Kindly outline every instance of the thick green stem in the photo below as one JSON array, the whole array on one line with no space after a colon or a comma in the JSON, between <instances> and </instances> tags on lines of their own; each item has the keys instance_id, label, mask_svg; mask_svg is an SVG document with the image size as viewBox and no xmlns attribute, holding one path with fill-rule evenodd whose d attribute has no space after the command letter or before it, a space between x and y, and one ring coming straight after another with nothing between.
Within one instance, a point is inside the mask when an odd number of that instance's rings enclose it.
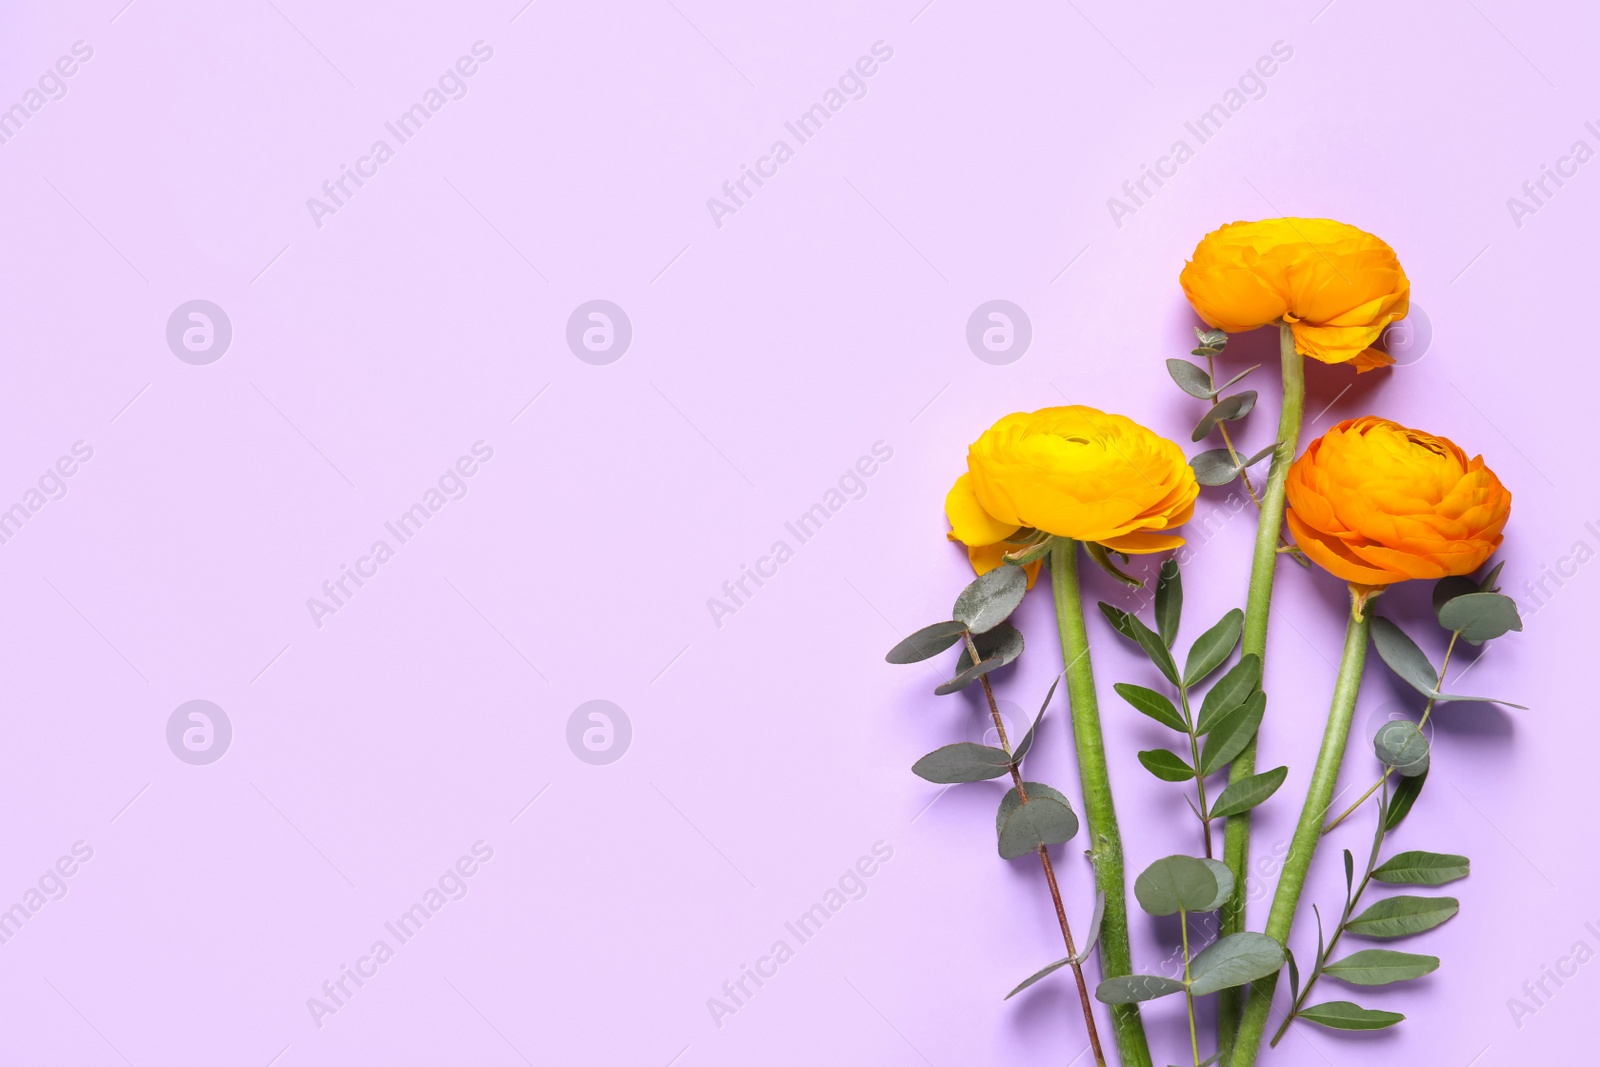
<instances>
[{"instance_id":1,"label":"thick green stem","mask_svg":"<svg viewBox=\"0 0 1600 1067\"><path fill-rule=\"evenodd\" d=\"M1297 907L1333 796L1346 746L1365 661L1372 614L1371 606L1357 600L1349 622L1328 721L1304 806L1276 889L1265 932L1286 946ZM1243 1013L1229 1067L1253 1067L1266 1027L1277 980L1276 973L1254 983Z\"/></svg>"},{"instance_id":2,"label":"thick green stem","mask_svg":"<svg viewBox=\"0 0 1600 1067\"><path fill-rule=\"evenodd\" d=\"M1285 505L1287 473L1297 453L1304 407L1304 358L1296 352L1292 331L1287 324L1279 324L1283 390L1276 450L1262 496L1243 629L1242 652L1264 658L1269 614ZM1224 860L1234 876L1235 891L1221 912L1221 936L1240 932L1245 929L1249 882L1249 849L1252 815L1247 812L1228 818L1224 836ZM1244 1002L1244 989L1224 989L1218 996L1218 1037L1225 1058L1231 1052ZM1257 743L1253 738L1231 764L1229 782L1235 783L1255 773Z\"/></svg>"},{"instance_id":3,"label":"thick green stem","mask_svg":"<svg viewBox=\"0 0 1600 1067\"><path fill-rule=\"evenodd\" d=\"M1132 974L1123 850L1113 803L1083 609L1077 561L1078 541L1057 536L1050 548L1050 567L1084 801L1085 819L1091 842L1090 850L1097 886L1105 898L1099 945L1102 976L1108 978ZM1115 1040L1123 1067L1151 1067L1152 1060L1137 1004L1109 1006Z\"/></svg>"}]
</instances>

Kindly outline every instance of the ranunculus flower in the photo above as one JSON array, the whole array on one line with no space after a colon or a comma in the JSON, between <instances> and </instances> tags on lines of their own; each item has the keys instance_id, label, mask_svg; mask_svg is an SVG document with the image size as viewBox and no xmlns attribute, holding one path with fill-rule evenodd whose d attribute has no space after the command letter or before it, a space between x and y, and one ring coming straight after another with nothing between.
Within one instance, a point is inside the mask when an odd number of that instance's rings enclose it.
<instances>
[{"instance_id":1,"label":"ranunculus flower","mask_svg":"<svg viewBox=\"0 0 1600 1067\"><path fill-rule=\"evenodd\" d=\"M1190 519L1199 487L1180 447L1127 418L1083 406L1064 406L1005 416L969 447L967 472L959 477L945 499L951 539L966 544L975 569L982 573L1000 564L1003 553L1018 547L1004 541L1023 527L1097 544L1122 553L1151 553L1182 546L1183 538L1166 532Z\"/></svg>"},{"instance_id":2,"label":"ranunculus flower","mask_svg":"<svg viewBox=\"0 0 1600 1067\"><path fill-rule=\"evenodd\" d=\"M1466 575L1478 569L1500 545L1512 497L1480 455L1470 460L1454 442L1372 416L1342 422L1310 444L1287 473L1287 522L1300 548L1315 562L1336 576L1361 586L1382 586L1408 579Z\"/></svg>"},{"instance_id":3,"label":"ranunculus flower","mask_svg":"<svg viewBox=\"0 0 1600 1067\"><path fill-rule=\"evenodd\" d=\"M1326 363L1352 363L1359 372L1393 363L1391 356L1371 347L1389 324L1405 317L1409 308L1409 282L1393 249L1377 237L1341 222L1324 219L1281 218L1228 224L1204 237L1180 275L1180 282L1193 308L1208 325L1229 333L1243 332L1280 320L1291 326L1297 351Z\"/></svg>"}]
</instances>

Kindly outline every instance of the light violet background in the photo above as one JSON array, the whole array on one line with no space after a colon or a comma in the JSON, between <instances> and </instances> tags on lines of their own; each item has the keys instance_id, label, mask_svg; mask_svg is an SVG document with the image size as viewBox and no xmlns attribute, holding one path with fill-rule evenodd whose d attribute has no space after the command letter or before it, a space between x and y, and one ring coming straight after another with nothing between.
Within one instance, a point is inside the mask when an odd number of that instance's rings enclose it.
<instances>
[{"instance_id":1,"label":"light violet background","mask_svg":"<svg viewBox=\"0 0 1600 1067\"><path fill-rule=\"evenodd\" d=\"M1402 990L1325 992L1410 1015L1397 1031L1356 1037L1302 1027L1264 1063L1511 1066L1591 1055L1600 963L1530 1001L1522 986L1600 938L1593 832L1595 719L1579 673L1593 659L1595 575L1594 363L1587 355L1600 163L1589 163L1518 220L1506 201L1583 141L1596 149L1595 14L1580 4L1304 2L1281 4L603 2L347 3L78 0L4 5L0 106L16 103L79 40L94 56L0 148L1 256L0 506L11 507L79 440L94 456L0 548L5 743L0 749L0 908L20 901L77 841L94 854L0 949L0 1061L9 1064L1058 1064L1080 1054L1083 1033L1065 974L1006 1004L1004 991L1061 952L1038 870L994 855L995 783L939 792L908 772L925 750L983 733L973 694L934 699L935 672L881 663L897 635L942 616L969 572L944 535L941 501L971 439L1000 414L1073 400L1123 412L1180 439L1199 412L1161 367L1191 343L1177 272L1201 234L1230 219L1330 215L1382 234L1401 255L1434 336L1422 359L1381 374L1312 367L1308 433L1370 410L1447 435L1486 458L1516 494L1503 579L1528 609L1526 632L1492 645L1461 685L1533 707L1454 706L1438 715L1431 783L1394 846L1469 853L1459 918L1407 946L1443 957L1439 973ZM1286 840L1310 771L1344 618L1340 583L1284 563L1272 629L1261 765L1293 770L1258 822L1257 855ZM1089 619L1131 869L1197 843L1179 787L1154 782L1132 757L1161 738L1109 689L1150 671ZM320 629L306 605L479 440L494 459ZM479 40L494 57L335 214L315 223L306 205ZM494 857L319 1028L307 1004L479 840ZM1211 533L1189 569L1187 638L1242 598L1251 523L1206 491ZM1032 710L1060 664L1045 594L1020 612L1031 650L999 683L1003 698ZM235 336L217 363L181 363L164 341L168 315L196 297L225 308ZM620 361L595 367L567 349L568 315L597 297L624 307L635 335ZM192 698L225 708L235 734L222 760L192 767L167 748L167 718ZM966 318L991 298L1023 307L1034 337L1020 361L994 367L968 350ZM593 767L567 747L568 716L595 698L623 707L634 733L623 759ZM1371 780L1370 724L1416 701L1373 659L1343 782ZM784 129L881 40L894 54L808 144ZM893 457L803 546L784 530L880 440ZM784 931L880 841L893 855L808 944ZM1207 144L1185 130L1278 41L1293 54ZM1239 337L1228 365L1270 362L1253 380L1267 398L1241 431L1250 449L1269 442L1276 411L1272 337ZM796 154L719 227L706 202L782 137ZM795 955L719 1028L706 1003L782 938ZM781 537L795 554L719 627L706 604ZM1078 795L1062 699L1047 718L1030 774ZM1195 156L1120 221L1106 203L1182 137ZM1362 814L1321 855L1306 902L1339 907L1339 847L1365 848L1371 818ZM1180 1002L1147 1010L1159 1063L1187 1061ZM1087 923L1090 872L1074 846L1057 850L1072 918ZM1138 919L1133 954L1150 970L1169 957L1177 930ZM1439 651L1420 586L1383 603ZM1091 595L1132 602L1096 575Z\"/></svg>"}]
</instances>

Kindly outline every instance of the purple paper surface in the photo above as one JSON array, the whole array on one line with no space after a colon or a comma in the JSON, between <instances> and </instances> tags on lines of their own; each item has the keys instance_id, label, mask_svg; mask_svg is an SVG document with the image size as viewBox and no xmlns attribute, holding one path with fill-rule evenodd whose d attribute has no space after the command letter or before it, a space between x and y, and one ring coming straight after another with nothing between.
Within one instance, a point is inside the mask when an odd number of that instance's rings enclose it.
<instances>
[{"instance_id":1,"label":"purple paper surface","mask_svg":"<svg viewBox=\"0 0 1600 1067\"><path fill-rule=\"evenodd\" d=\"M721 4L698 0L415 4L97 2L8 5L0 41L0 187L10 208L0 263L6 380L0 394L0 571L6 688L0 834L0 1062L8 1064L1086 1064L1069 971L1006 1003L1004 992L1062 952L1037 865L994 855L995 782L941 791L908 772L924 751L986 732L974 691L935 699L936 670L883 664L897 636L942 617L971 571L945 536L942 500L972 438L1003 413L1075 401L1125 413L1180 441L1200 412L1161 365L1193 346L1178 271L1202 234L1231 219L1300 215L1342 218L1391 242L1412 278L1413 326L1396 369L1363 375L1311 365L1306 437L1368 412L1446 435L1489 462L1516 496L1501 559L1527 628L1487 647L1461 686L1531 706L1447 705L1435 719L1430 785L1392 845L1470 855L1458 918L1399 947L1442 957L1438 973L1406 986L1322 993L1408 1014L1397 1030L1352 1036L1299 1025L1262 1063L1510 1065L1588 1062L1600 979L1591 757L1599 738L1580 670L1594 657L1596 368L1582 341L1595 287L1595 13L1577 4L966 4ZM1281 563L1258 766L1292 768L1254 833L1258 861L1286 847L1315 756L1345 620L1342 582ZM1110 691L1152 675L1090 606L1090 632L1130 872L1198 843L1181 787L1154 781L1133 754L1168 738ZM1207 489L1191 527L1184 643L1244 596L1253 514ZM1030 650L996 682L1014 721L1032 713L1061 662L1043 589L1018 613ZM1373 725L1418 701L1372 656L1341 787L1374 780ZM1365 854L1370 807L1325 842L1293 940L1303 960L1315 946L1308 905L1341 905L1340 847ZM1276 338L1264 331L1234 338L1225 366L1250 366L1264 401L1239 432L1250 452L1273 440ZM1042 727L1029 775L1080 796L1061 694ZM1189 1062L1182 1002L1145 1009L1157 1063ZM1055 852L1071 917L1086 925L1093 898L1080 840ZM1177 927L1134 915L1134 960L1147 971L1170 966ZM1423 582L1381 603L1439 654ZM1007 301L1013 335L984 347L990 301ZM1131 607L1133 597L1093 572L1085 594ZM1262 876L1249 917L1259 930L1273 878Z\"/></svg>"}]
</instances>

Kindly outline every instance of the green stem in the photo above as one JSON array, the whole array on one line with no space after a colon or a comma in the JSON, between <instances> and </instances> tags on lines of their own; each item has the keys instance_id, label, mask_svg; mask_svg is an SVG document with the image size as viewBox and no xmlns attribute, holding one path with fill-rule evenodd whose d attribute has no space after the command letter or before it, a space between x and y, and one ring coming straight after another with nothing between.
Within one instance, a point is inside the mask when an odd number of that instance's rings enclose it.
<instances>
[{"instance_id":1,"label":"green stem","mask_svg":"<svg viewBox=\"0 0 1600 1067\"><path fill-rule=\"evenodd\" d=\"M1084 801L1086 827L1091 839L1090 853L1098 889L1106 896L1099 941L1102 976L1108 978L1132 974L1123 851L1113 803L1080 589L1077 557L1078 541L1058 536L1051 543L1050 567ZM1111 1005L1109 1011L1122 1067L1151 1067L1152 1061L1137 1004Z\"/></svg>"},{"instance_id":2,"label":"green stem","mask_svg":"<svg viewBox=\"0 0 1600 1067\"><path fill-rule=\"evenodd\" d=\"M1325 733L1304 806L1275 893L1265 932L1285 946L1332 798L1346 746L1365 661L1372 614L1371 605L1358 605L1351 614ZM1229 1067L1253 1067L1264 1035L1277 978L1275 974L1255 982L1243 1014Z\"/></svg>"},{"instance_id":3,"label":"green stem","mask_svg":"<svg viewBox=\"0 0 1600 1067\"><path fill-rule=\"evenodd\" d=\"M1268 620L1286 497L1286 476L1298 450L1305 396L1304 358L1297 353L1290 325L1280 323L1280 352L1282 368L1283 391L1276 451L1262 496L1243 628L1242 653L1252 653L1265 660ZM1220 937L1245 929L1248 894L1251 814L1247 812L1228 818L1224 835L1224 860L1235 878L1235 894L1222 908ZM1244 989L1224 989L1218 997L1218 1036L1224 1059L1231 1053L1243 1007ZM1232 762L1229 777L1230 785L1255 773L1257 742L1253 738Z\"/></svg>"},{"instance_id":4,"label":"green stem","mask_svg":"<svg viewBox=\"0 0 1600 1067\"><path fill-rule=\"evenodd\" d=\"M1186 910L1179 908L1180 928L1182 932L1183 969L1185 989L1185 994L1193 1063L1195 1067L1199 1067L1200 1061L1198 1038L1194 1008L1194 996L1188 987L1191 980L1191 974L1189 941L1187 928L1188 914Z\"/></svg>"}]
</instances>

